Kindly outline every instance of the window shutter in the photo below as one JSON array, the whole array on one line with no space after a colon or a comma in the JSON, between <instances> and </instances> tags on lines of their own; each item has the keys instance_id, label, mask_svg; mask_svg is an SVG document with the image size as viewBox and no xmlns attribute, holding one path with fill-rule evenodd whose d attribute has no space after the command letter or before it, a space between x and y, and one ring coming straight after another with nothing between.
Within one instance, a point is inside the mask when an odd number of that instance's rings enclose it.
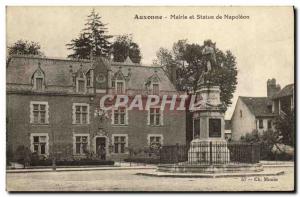
<instances>
[{"instance_id":1,"label":"window shutter","mask_svg":"<svg viewBox=\"0 0 300 197\"><path fill-rule=\"evenodd\" d=\"M163 126L164 124L163 110L160 110L160 125Z\"/></svg>"},{"instance_id":2,"label":"window shutter","mask_svg":"<svg viewBox=\"0 0 300 197\"><path fill-rule=\"evenodd\" d=\"M45 117L46 115L45 119L45 123L48 124L49 124L49 106L47 102L46 104L46 112ZM47 153L47 150L46 151Z\"/></svg>"},{"instance_id":3,"label":"window shutter","mask_svg":"<svg viewBox=\"0 0 300 197\"><path fill-rule=\"evenodd\" d=\"M111 110L112 110L111 121L112 126L114 123L114 109L113 106Z\"/></svg>"},{"instance_id":4,"label":"window shutter","mask_svg":"<svg viewBox=\"0 0 300 197\"><path fill-rule=\"evenodd\" d=\"M125 111L125 124L128 125L128 108L126 106Z\"/></svg>"},{"instance_id":5,"label":"window shutter","mask_svg":"<svg viewBox=\"0 0 300 197\"><path fill-rule=\"evenodd\" d=\"M77 154L76 153L76 137L77 136L73 135L73 155Z\"/></svg>"},{"instance_id":6,"label":"window shutter","mask_svg":"<svg viewBox=\"0 0 300 197\"><path fill-rule=\"evenodd\" d=\"M150 108L148 109L147 120L147 125L150 125Z\"/></svg>"},{"instance_id":7,"label":"window shutter","mask_svg":"<svg viewBox=\"0 0 300 197\"><path fill-rule=\"evenodd\" d=\"M90 107L88 103L87 108L87 124L90 124L90 111L89 107Z\"/></svg>"},{"instance_id":8,"label":"window shutter","mask_svg":"<svg viewBox=\"0 0 300 197\"><path fill-rule=\"evenodd\" d=\"M34 103L30 102L30 123L34 123L33 109L33 104Z\"/></svg>"},{"instance_id":9,"label":"window shutter","mask_svg":"<svg viewBox=\"0 0 300 197\"><path fill-rule=\"evenodd\" d=\"M75 124L76 122L75 118L76 120L76 115L75 111L76 113L76 108L74 103L73 102L72 109L72 124Z\"/></svg>"}]
</instances>

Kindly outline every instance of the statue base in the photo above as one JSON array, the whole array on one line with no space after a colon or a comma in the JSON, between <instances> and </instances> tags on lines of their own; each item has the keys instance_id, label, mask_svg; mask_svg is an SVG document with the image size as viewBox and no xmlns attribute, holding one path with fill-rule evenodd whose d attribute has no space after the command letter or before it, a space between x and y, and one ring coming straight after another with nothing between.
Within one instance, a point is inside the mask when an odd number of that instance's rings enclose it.
<instances>
[{"instance_id":1,"label":"statue base","mask_svg":"<svg viewBox=\"0 0 300 197\"><path fill-rule=\"evenodd\" d=\"M227 141L222 139L196 139L191 141L190 146L188 153L188 163L195 164L206 164L204 165L211 164L222 164L229 163L230 161L230 152L227 146Z\"/></svg>"}]
</instances>

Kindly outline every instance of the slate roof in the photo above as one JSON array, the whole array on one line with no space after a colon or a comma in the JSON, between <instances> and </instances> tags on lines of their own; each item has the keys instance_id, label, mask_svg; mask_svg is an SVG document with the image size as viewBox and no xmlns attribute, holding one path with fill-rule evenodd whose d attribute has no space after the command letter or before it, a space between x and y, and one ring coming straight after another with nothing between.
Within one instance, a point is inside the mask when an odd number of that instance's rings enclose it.
<instances>
[{"instance_id":1,"label":"slate roof","mask_svg":"<svg viewBox=\"0 0 300 197\"><path fill-rule=\"evenodd\" d=\"M270 98L266 97L240 97L242 96L238 97L241 99L253 114L257 117L263 117L274 116L274 114L272 112L272 101Z\"/></svg>"},{"instance_id":2,"label":"slate roof","mask_svg":"<svg viewBox=\"0 0 300 197\"><path fill-rule=\"evenodd\" d=\"M169 79L164 71L161 67L142 66L138 64L128 64L116 62L112 62L114 63L111 63L111 69L113 73L116 73L119 69L120 65L121 66L121 70L124 75L127 76L130 68L131 75L130 79L128 82L128 87L131 89L137 89L135 90L143 89L145 88L145 84L148 79L152 76L156 74L158 76L160 87L159 85L160 90L169 91L176 91L175 87L174 86Z\"/></svg>"},{"instance_id":3,"label":"slate roof","mask_svg":"<svg viewBox=\"0 0 300 197\"><path fill-rule=\"evenodd\" d=\"M288 85L287 85L281 90L272 97L272 99L275 99L288 96L292 96L293 94L294 88L294 84L290 84Z\"/></svg>"},{"instance_id":4,"label":"slate roof","mask_svg":"<svg viewBox=\"0 0 300 197\"><path fill-rule=\"evenodd\" d=\"M47 85L60 86L72 86L72 75L70 71L70 66L72 66L73 72L76 72L82 64L82 70L86 72L93 67L93 66L90 60L75 60L71 59L51 58L45 57L27 56L17 55L13 56L6 70L7 74L6 82L16 84L31 84L31 79L33 74L38 67L39 63L42 70L44 71ZM143 66L142 65L133 63L127 59L125 62L110 62L105 60L101 61L106 64L107 68L111 69L114 74L121 68L122 73L127 76L130 69L131 74L130 79L128 82L128 89L145 89L145 83L152 75L157 74L160 82L160 90L167 91L177 91L161 67L157 67Z\"/></svg>"},{"instance_id":5,"label":"slate roof","mask_svg":"<svg viewBox=\"0 0 300 197\"><path fill-rule=\"evenodd\" d=\"M74 72L76 71L82 66L83 71L88 71L91 67L90 61L84 60L79 61L77 60L62 59L54 58L48 58L29 56L13 56L7 68L7 75L6 82L16 84L31 84L31 79L33 74L38 67L39 62L41 68L44 72L46 77L45 77L47 85L60 86L67 86L72 85L72 75L70 71L70 65L72 65L72 69Z\"/></svg>"}]
</instances>

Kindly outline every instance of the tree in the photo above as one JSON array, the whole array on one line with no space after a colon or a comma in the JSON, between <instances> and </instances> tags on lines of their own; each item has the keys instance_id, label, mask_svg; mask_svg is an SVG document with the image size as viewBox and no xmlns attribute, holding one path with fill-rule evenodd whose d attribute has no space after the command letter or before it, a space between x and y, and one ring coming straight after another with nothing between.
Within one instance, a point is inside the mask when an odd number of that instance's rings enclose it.
<instances>
[{"instance_id":1,"label":"tree","mask_svg":"<svg viewBox=\"0 0 300 197\"><path fill-rule=\"evenodd\" d=\"M165 48L160 47L156 54L157 59L153 60L153 65L157 66L161 66L166 72L166 73L170 73L171 71L171 66L175 65L176 66L177 66L177 62L175 61L173 57L172 52Z\"/></svg>"},{"instance_id":2,"label":"tree","mask_svg":"<svg viewBox=\"0 0 300 197\"><path fill-rule=\"evenodd\" d=\"M15 54L26 55L33 55L42 56L44 55L42 51L41 53L41 47L39 43L31 41L25 40L18 40L18 41L13 44L14 45L8 46L8 55L10 56Z\"/></svg>"},{"instance_id":3,"label":"tree","mask_svg":"<svg viewBox=\"0 0 300 197\"><path fill-rule=\"evenodd\" d=\"M117 36L117 37L113 44L112 43L112 48L113 60L119 62L124 62L128 56L129 56L133 63L140 63L141 59L141 54L140 49L137 43L135 43L130 35L120 35L122 36Z\"/></svg>"},{"instance_id":4,"label":"tree","mask_svg":"<svg viewBox=\"0 0 300 197\"><path fill-rule=\"evenodd\" d=\"M12 54L13 55L29 55L44 56L44 54L41 50L41 47L39 43L33 41L23 40L18 40L18 41L11 45L7 47L8 51L7 62L7 66L11 59Z\"/></svg>"},{"instance_id":5,"label":"tree","mask_svg":"<svg viewBox=\"0 0 300 197\"><path fill-rule=\"evenodd\" d=\"M102 19L101 18L98 13L95 12L95 10L92 10L91 14L87 16L85 27L80 34L78 38L72 39L70 43L67 46L69 50L73 50L72 54L68 55L68 57L73 58L85 59L89 59L91 55L96 56L102 56L106 57L109 55L111 42L110 44L109 39L113 37L111 35L107 35L107 30L106 26L107 24L102 23L100 19Z\"/></svg>"},{"instance_id":6,"label":"tree","mask_svg":"<svg viewBox=\"0 0 300 197\"><path fill-rule=\"evenodd\" d=\"M176 66L177 70L177 84L175 84L178 90L182 91L186 91L190 93L194 92L198 87L198 82L203 75L203 73L207 73L207 57L203 54L204 44L202 45L196 44L198 43L189 44L187 40L180 40L173 44L172 51L160 48L154 61L157 65L159 63L162 67L167 68L171 64ZM237 74L236 61L234 55L229 51L224 52L219 49L215 47L215 43L210 40L205 41L213 44L215 53L215 58L216 60L214 68L208 73L208 77L213 84L220 86L221 92L220 94L221 100L227 108L231 104L232 104L231 100L237 84ZM168 69L166 69L166 70L168 74Z\"/></svg>"},{"instance_id":7,"label":"tree","mask_svg":"<svg viewBox=\"0 0 300 197\"><path fill-rule=\"evenodd\" d=\"M294 113L293 109L292 111L287 110L286 112L281 111L281 114L276 117L274 122L275 128L275 129L279 134L280 137L281 135L281 142L284 144L294 147L294 141L295 143L294 134L295 130L294 119Z\"/></svg>"}]
</instances>

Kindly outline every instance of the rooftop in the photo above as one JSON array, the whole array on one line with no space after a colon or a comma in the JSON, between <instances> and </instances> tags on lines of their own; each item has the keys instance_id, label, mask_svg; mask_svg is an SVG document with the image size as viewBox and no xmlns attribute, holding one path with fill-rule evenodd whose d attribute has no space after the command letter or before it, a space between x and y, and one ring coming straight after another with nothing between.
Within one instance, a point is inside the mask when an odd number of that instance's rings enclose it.
<instances>
[{"instance_id":1,"label":"rooftop","mask_svg":"<svg viewBox=\"0 0 300 197\"><path fill-rule=\"evenodd\" d=\"M173 85L168 78L166 74L161 67L145 66L138 64L134 63L128 58L123 62L114 62L107 60L103 58L94 58L95 64L91 60L83 59L53 58L54 57L44 57L28 55L14 55L11 59L7 68L7 77L6 82L12 84L31 84L32 75L38 69L39 65L45 74L46 83L47 85L62 86L72 86L72 73L77 71L78 69L82 67L82 71L86 72L91 69L97 64L105 64L108 68L112 70L113 74L120 70L126 77L130 72L130 79L128 82L128 88L133 89L144 89L146 80L155 74L159 78L160 82L160 89L163 91L177 91Z\"/></svg>"},{"instance_id":2,"label":"rooftop","mask_svg":"<svg viewBox=\"0 0 300 197\"><path fill-rule=\"evenodd\" d=\"M257 117L274 116L274 115L272 112L272 100L267 97L244 97L240 96L239 98L244 102L252 113Z\"/></svg>"},{"instance_id":3,"label":"rooftop","mask_svg":"<svg viewBox=\"0 0 300 197\"><path fill-rule=\"evenodd\" d=\"M287 85L281 90L272 97L272 99L275 99L288 96L292 96L294 91L294 84L291 84Z\"/></svg>"}]
</instances>

